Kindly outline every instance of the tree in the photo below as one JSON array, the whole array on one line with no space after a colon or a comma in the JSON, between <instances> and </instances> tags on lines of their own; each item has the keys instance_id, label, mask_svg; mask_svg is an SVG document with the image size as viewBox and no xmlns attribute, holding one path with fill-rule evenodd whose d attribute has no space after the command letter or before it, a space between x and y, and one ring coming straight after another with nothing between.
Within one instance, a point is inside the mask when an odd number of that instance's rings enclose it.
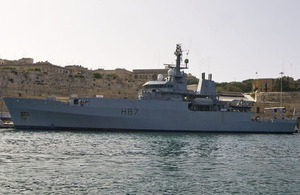
<instances>
[{"instance_id":1,"label":"tree","mask_svg":"<svg viewBox=\"0 0 300 195\"><path fill-rule=\"evenodd\" d=\"M97 79L101 79L103 75L100 73L94 72L93 74L93 78Z\"/></svg>"},{"instance_id":2,"label":"tree","mask_svg":"<svg viewBox=\"0 0 300 195\"><path fill-rule=\"evenodd\" d=\"M292 91L291 86L290 88L290 83L288 78L284 76L283 78L282 76L282 91ZM281 78L279 78L275 80L275 81L274 88L273 86L274 91L281 92Z\"/></svg>"},{"instance_id":3,"label":"tree","mask_svg":"<svg viewBox=\"0 0 300 195\"><path fill-rule=\"evenodd\" d=\"M251 92L252 88L252 85L253 79L249 79L241 82L234 82L226 83L228 82L220 83L216 83L216 87L217 91L237 92L242 92L244 93Z\"/></svg>"}]
</instances>

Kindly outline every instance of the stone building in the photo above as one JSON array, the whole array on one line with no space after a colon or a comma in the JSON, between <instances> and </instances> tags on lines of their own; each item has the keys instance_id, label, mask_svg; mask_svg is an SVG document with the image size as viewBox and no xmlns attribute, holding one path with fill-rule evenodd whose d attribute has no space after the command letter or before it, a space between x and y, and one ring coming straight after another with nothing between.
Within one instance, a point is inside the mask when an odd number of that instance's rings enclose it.
<instances>
[{"instance_id":1,"label":"stone building","mask_svg":"<svg viewBox=\"0 0 300 195\"><path fill-rule=\"evenodd\" d=\"M269 78L264 78L262 79L255 79L252 84L252 90L253 92L257 91L262 92L274 92L275 90L275 81L279 78L275 79ZM282 79L289 82L289 87L296 88L299 86L300 86L300 80L296 81L291 77L283 77Z\"/></svg>"},{"instance_id":2,"label":"stone building","mask_svg":"<svg viewBox=\"0 0 300 195\"><path fill-rule=\"evenodd\" d=\"M17 62L20 64L33 64L34 62L35 61L31 58L21 58L23 59L19 59Z\"/></svg>"},{"instance_id":3,"label":"stone building","mask_svg":"<svg viewBox=\"0 0 300 195\"><path fill-rule=\"evenodd\" d=\"M123 79L132 79L133 72L132 74L132 72L125 69L118 68L114 70L109 70L99 69L92 71L94 72L102 74L114 74L119 75L117 76Z\"/></svg>"},{"instance_id":4,"label":"stone building","mask_svg":"<svg viewBox=\"0 0 300 195\"><path fill-rule=\"evenodd\" d=\"M158 75L161 74L165 77L166 77L168 73L168 69L134 69L133 71L133 75L134 79L141 79L152 80L156 80Z\"/></svg>"},{"instance_id":5,"label":"stone building","mask_svg":"<svg viewBox=\"0 0 300 195\"><path fill-rule=\"evenodd\" d=\"M16 60L12 60L0 59L0 65L7 65L22 64L33 64L34 60L31 58L21 58L23 59Z\"/></svg>"},{"instance_id":6,"label":"stone building","mask_svg":"<svg viewBox=\"0 0 300 195\"><path fill-rule=\"evenodd\" d=\"M23 71L34 69L38 69L42 72L49 73L57 73L64 74L64 73L68 74L72 74L72 70L59 66L54 65L47 61L43 62L38 62L34 63L34 60L31 58L21 58L23 59L15 60L0 60L0 67L5 69L6 68L10 69L14 68L17 72L19 70Z\"/></svg>"},{"instance_id":7,"label":"stone building","mask_svg":"<svg viewBox=\"0 0 300 195\"><path fill-rule=\"evenodd\" d=\"M33 63L33 67L37 67L43 72L51 73L68 74L72 74L72 70L60 66L54 65L46 61L47 62L38 62L34 64Z\"/></svg>"},{"instance_id":8,"label":"stone building","mask_svg":"<svg viewBox=\"0 0 300 195\"><path fill-rule=\"evenodd\" d=\"M262 79L255 79L253 82L252 87L252 91L268 92L272 92L273 90L273 89L275 82L276 79L269 78L266 78Z\"/></svg>"},{"instance_id":9,"label":"stone building","mask_svg":"<svg viewBox=\"0 0 300 195\"><path fill-rule=\"evenodd\" d=\"M64 67L71 72L70 73L70 74L77 75L87 76L91 76L91 71L84 67L80 65L68 65Z\"/></svg>"}]
</instances>

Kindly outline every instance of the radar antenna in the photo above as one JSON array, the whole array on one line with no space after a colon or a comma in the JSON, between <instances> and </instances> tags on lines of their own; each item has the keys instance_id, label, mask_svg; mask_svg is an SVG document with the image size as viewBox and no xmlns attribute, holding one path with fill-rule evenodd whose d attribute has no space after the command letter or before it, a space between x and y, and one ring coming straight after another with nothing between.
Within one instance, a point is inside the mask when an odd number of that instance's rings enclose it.
<instances>
[{"instance_id":1,"label":"radar antenna","mask_svg":"<svg viewBox=\"0 0 300 195\"><path fill-rule=\"evenodd\" d=\"M188 65L189 61L188 59L185 59L184 63L187 65L185 67L181 67L182 55L182 53L181 44L177 44L176 47L176 51L174 53L177 58L176 59L175 74L176 75L181 75L180 70L182 69L186 69L188 68L187 63ZM189 49L187 54L188 56L189 51Z\"/></svg>"}]
</instances>

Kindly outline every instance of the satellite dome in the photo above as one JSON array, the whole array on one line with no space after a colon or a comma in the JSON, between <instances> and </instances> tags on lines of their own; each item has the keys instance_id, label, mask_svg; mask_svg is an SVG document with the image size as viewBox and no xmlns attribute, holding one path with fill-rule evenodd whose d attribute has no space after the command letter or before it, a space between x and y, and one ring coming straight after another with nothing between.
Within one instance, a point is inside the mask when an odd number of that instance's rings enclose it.
<instances>
[{"instance_id":1,"label":"satellite dome","mask_svg":"<svg viewBox=\"0 0 300 195\"><path fill-rule=\"evenodd\" d=\"M173 69L169 69L168 72L168 76L174 76L175 73Z\"/></svg>"},{"instance_id":2,"label":"satellite dome","mask_svg":"<svg viewBox=\"0 0 300 195\"><path fill-rule=\"evenodd\" d=\"M163 75L162 74L158 74L157 79L158 81L162 81L163 79Z\"/></svg>"}]
</instances>

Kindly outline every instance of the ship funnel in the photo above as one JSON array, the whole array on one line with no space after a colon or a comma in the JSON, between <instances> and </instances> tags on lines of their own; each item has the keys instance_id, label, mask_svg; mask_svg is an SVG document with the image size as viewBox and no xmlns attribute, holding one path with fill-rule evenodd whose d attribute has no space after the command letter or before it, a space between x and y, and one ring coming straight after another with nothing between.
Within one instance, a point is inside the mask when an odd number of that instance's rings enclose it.
<instances>
[{"instance_id":1,"label":"ship funnel","mask_svg":"<svg viewBox=\"0 0 300 195\"><path fill-rule=\"evenodd\" d=\"M215 96L216 94L216 89L214 81L212 81L212 74L209 74L208 76L208 80L205 79L205 73L202 73L202 79L199 79L199 81L197 89L197 93L199 93L201 95L211 96Z\"/></svg>"}]
</instances>

